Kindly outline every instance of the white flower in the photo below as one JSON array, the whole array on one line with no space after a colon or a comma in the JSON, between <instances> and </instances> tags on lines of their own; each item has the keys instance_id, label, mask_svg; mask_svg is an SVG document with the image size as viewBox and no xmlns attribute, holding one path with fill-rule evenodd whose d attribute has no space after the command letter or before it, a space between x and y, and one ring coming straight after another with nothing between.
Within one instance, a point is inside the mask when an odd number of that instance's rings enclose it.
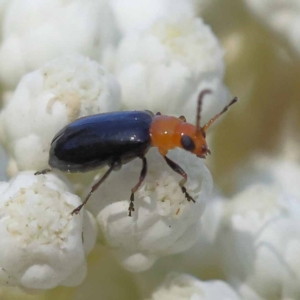
<instances>
[{"instance_id":1,"label":"white flower","mask_svg":"<svg viewBox=\"0 0 300 300\"><path fill-rule=\"evenodd\" d=\"M284 190L279 184L258 184L250 186L244 191L236 196L228 205L220 233L220 246L225 275L228 279L246 299L299 299L300 295L300 260L299 256L300 248L300 198L293 195L289 195L288 190Z\"/></svg>"},{"instance_id":2,"label":"white flower","mask_svg":"<svg viewBox=\"0 0 300 300\"><path fill-rule=\"evenodd\" d=\"M162 18L169 17L170 15L175 16L195 16L195 9L194 4L195 0L179 0L175 1L169 0L129 0L125 1L121 0L112 0L111 5L119 27L123 34L134 32L138 32L142 31L146 29L155 21Z\"/></svg>"},{"instance_id":3,"label":"white flower","mask_svg":"<svg viewBox=\"0 0 300 300\"><path fill-rule=\"evenodd\" d=\"M35 176L29 172L23 172L8 183L2 182L0 188L0 281L1 285L15 285L28 289L49 289L59 285L74 286L82 282L86 273L86 265L85 256L94 246L96 235L95 223L91 215L86 213L73 217L70 213L80 202L80 198L69 192L68 186L61 180L53 174Z\"/></svg>"},{"instance_id":4,"label":"white flower","mask_svg":"<svg viewBox=\"0 0 300 300\"><path fill-rule=\"evenodd\" d=\"M197 98L200 91L207 88L212 89L212 94L205 97L203 108L203 122L207 121L222 109L228 99L228 94L223 82L224 68L223 51L210 27L204 24L200 18L177 18L165 19L157 21L146 31L126 35L121 41L117 49L107 49L104 63L117 77L122 87L122 103L125 109L148 109L154 112L160 111L164 114L177 115L185 115L188 121L193 123L196 117Z\"/></svg>"},{"instance_id":5,"label":"white flower","mask_svg":"<svg viewBox=\"0 0 300 300\"><path fill-rule=\"evenodd\" d=\"M278 34L290 44L298 53L298 56L300 53L300 42L299 38L300 28L300 2L297 0L274 0L270 1L252 0L244 0L248 6L259 20L263 23L267 25L275 34Z\"/></svg>"},{"instance_id":6,"label":"white flower","mask_svg":"<svg viewBox=\"0 0 300 300\"><path fill-rule=\"evenodd\" d=\"M300 293L297 287L297 281L300 276L299 272L293 274L293 269L300 263L289 258L295 250L290 248L300 242L300 228L298 224L300 192L299 184L300 178L300 167L293 162L279 157L273 158L257 155L236 175L239 188L243 188L244 192L237 196L233 202L229 204L220 236L221 243L220 248L226 249L223 261L231 261L231 251L239 253L238 256L243 257L237 260L234 258L235 263L230 267L225 262L225 269L239 287L240 291L246 299L273 299L276 292L290 298L299 298ZM252 264L246 252L247 247L255 253L255 268L252 268ZM280 291L268 288L274 282ZM245 278L236 281L236 277L240 276L240 272L244 274ZM272 264L272 268L268 266L271 259L275 260ZM230 245L232 237L237 240ZM262 276L261 269L267 269ZM240 261L245 258L244 262L239 265ZM280 264L286 265L281 269ZM280 268L280 272L275 269ZM226 244L225 248L222 243ZM272 272L276 273L275 277Z\"/></svg>"},{"instance_id":7,"label":"white flower","mask_svg":"<svg viewBox=\"0 0 300 300\"><path fill-rule=\"evenodd\" d=\"M165 282L152 295L151 300L162 300L160 299L169 300L236 300L240 299L234 290L226 283L218 280L212 281L201 281L196 278L189 275L181 274L173 274L169 275Z\"/></svg>"},{"instance_id":8,"label":"white flower","mask_svg":"<svg viewBox=\"0 0 300 300\"><path fill-rule=\"evenodd\" d=\"M99 58L103 45L114 43L118 37L118 33L112 12L110 7L106 0L76 0L72 1L50 0L37 1L33 0L11 0L11 3L4 15L2 36L3 38L0 48L0 79L3 86L7 89L14 89L21 77L25 74L40 67L49 61L62 55L81 54L94 58Z\"/></svg>"},{"instance_id":9,"label":"white flower","mask_svg":"<svg viewBox=\"0 0 300 300\"><path fill-rule=\"evenodd\" d=\"M9 170L11 176L19 170L40 170L47 167L50 145L55 134L67 124L82 116L115 110L119 109L120 97L119 85L111 75L97 63L81 56L66 56L52 61L35 71L24 76L9 102L2 112L0 121L1 127L1 137L10 155Z\"/></svg>"},{"instance_id":10,"label":"white flower","mask_svg":"<svg viewBox=\"0 0 300 300\"><path fill-rule=\"evenodd\" d=\"M189 178L186 187L189 192L195 199L196 203L188 202L185 198L178 183L182 178L170 169L156 149L152 149L147 156L148 162L148 172L145 182L135 194L133 217L128 216L129 199L131 188L137 183L141 169L141 161L137 159L123 166L121 170L111 175L95 193L89 203L90 210L95 214L99 212L97 218L104 242L107 246L111 247L126 269L137 272L148 269L154 262L159 257L183 251L189 248L196 242L198 235L198 222L204 210L206 200L210 193L212 186L212 178L203 161L195 156L178 149L170 152L168 156L182 167L187 173Z\"/></svg>"}]
</instances>

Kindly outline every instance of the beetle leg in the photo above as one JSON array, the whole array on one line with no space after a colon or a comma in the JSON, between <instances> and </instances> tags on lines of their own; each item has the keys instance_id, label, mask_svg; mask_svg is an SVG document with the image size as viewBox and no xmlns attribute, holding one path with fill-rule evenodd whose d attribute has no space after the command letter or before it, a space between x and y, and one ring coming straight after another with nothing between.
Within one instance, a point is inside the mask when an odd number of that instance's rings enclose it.
<instances>
[{"instance_id":1,"label":"beetle leg","mask_svg":"<svg viewBox=\"0 0 300 300\"><path fill-rule=\"evenodd\" d=\"M48 169L43 169L45 170L35 172L34 175L39 175L48 173L53 169L51 168L46 168Z\"/></svg>"},{"instance_id":2,"label":"beetle leg","mask_svg":"<svg viewBox=\"0 0 300 300\"><path fill-rule=\"evenodd\" d=\"M113 170L114 166L111 166L106 172L100 179L100 180L93 185L89 193L81 205L80 205L72 211L71 215L78 214L84 205L86 204L93 193L104 181L107 178L111 172Z\"/></svg>"},{"instance_id":3,"label":"beetle leg","mask_svg":"<svg viewBox=\"0 0 300 300\"><path fill-rule=\"evenodd\" d=\"M178 118L184 122L186 122L186 120L185 116L182 115Z\"/></svg>"},{"instance_id":4,"label":"beetle leg","mask_svg":"<svg viewBox=\"0 0 300 300\"><path fill-rule=\"evenodd\" d=\"M179 183L180 186L183 193L188 201L193 201L195 204L195 201L189 194L186 189L184 185L186 183L187 179L187 175L185 171L176 163L170 159L166 156L163 156L165 160L171 169L183 177L183 178Z\"/></svg>"},{"instance_id":5,"label":"beetle leg","mask_svg":"<svg viewBox=\"0 0 300 300\"><path fill-rule=\"evenodd\" d=\"M131 218L131 211L132 213L135 209L134 208L134 193L138 190L145 178L147 173L147 161L145 157L141 157L143 164L139 179L138 183L134 186L131 190L130 202L128 210L129 210L129 215Z\"/></svg>"}]
</instances>

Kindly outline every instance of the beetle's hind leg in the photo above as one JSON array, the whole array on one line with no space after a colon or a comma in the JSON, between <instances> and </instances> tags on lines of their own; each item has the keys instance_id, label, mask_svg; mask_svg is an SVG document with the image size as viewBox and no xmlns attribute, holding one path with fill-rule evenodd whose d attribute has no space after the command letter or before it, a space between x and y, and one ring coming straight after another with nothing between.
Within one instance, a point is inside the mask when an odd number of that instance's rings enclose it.
<instances>
[{"instance_id":1,"label":"beetle's hind leg","mask_svg":"<svg viewBox=\"0 0 300 300\"><path fill-rule=\"evenodd\" d=\"M131 193L130 200L129 209L128 207L129 214L128 214L131 218L131 213L135 210L134 207L134 193L138 190L145 178L147 173L147 161L145 157L141 157L143 164L139 179L138 183L131 189Z\"/></svg>"},{"instance_id":2,"label":"beetle's hind leg","mask_svg":"<svg viewBox=\"0 0 300 300\"><path fill-rule=\"evenodd\" d=\"M50 172L51 172L52 168L46 168L48 169L43 169L45 170L35 172L34 175L37 175L46 174Z\"/></svg>"},{"instance_id":3,"label":"beetle's hind leg","mask_svg":"<svg viewBox=\"0 0 300 300\"><path fill-rule=\"evenodd\" d=\"M173 171L174 171L183 177L183 178L179 183L180 186L182 191L185 196L185 198L189 201L193 201L195 204L195 200L189 194L186 189L184 185L186 183L187 179L187 175L185 171L176 163L170 159L166 156L163 156L166 162Z\"/></svg>"},{"instance_id":4,"label":"beetle's hind leg","mask_svg":"<svg viewBox=\"0 0 300 300\"><path fill-rule=\"evenodd\" d=\"M89 193L81 205L80 205L72 211L71 215L78 214L85 204L86 204L93 193L104 181L109 175L114 168L114 166L110 166L110 167L106 172L100 179L100 180L95 183L92 187Z\"/></svg>"}]
</instances>

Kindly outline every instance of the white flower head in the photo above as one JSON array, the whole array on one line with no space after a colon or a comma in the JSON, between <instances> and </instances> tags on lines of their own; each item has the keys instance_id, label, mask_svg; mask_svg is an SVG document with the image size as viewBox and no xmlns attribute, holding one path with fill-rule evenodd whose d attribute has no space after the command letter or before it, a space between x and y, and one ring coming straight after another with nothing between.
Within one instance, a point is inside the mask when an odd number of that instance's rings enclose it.
<instances>
[{"instance_id":1,"label":"white flower head","mask_svg":"<svg viewBox=\"0 0 300 300\"><path fill-rule=\"evenodd\" d=\"M119 109L120 99L120 92L119 85L111 75L97 63L83 56L67 56L52 61L35 71L24 76L11 99L1 114L0 122L2 139L10 156L10 166L15 172L19 170L40 170L47 167L50 145L52 139L59 130L69 123L82 116L115 110Z\"/></svg>"},{"instance_id":2,"label":"white flower head","mask_svg":"<svg viewBox=\"0 0 300 300\"><path fill-rule=\"evenodd\" d=\"M154 112L159 112L172 115L185 115L189 122L194 122L198 93L207 88L212 90L212 94L205 97L203 105L203 122L207 121L222 109L228 99L228 93L223 83L224 66L223 57L223 51L217 39L208 25L204 24L200 18L179 18L167 18L157 21L148 29L143 32L125 35L117 49L107 50L104 62L118 78L122 89L122 103L125 109L148 109Z\"/></svg>"},{"instance_id":3,"label":"white flower head","mask_svg":"<svg viewBox=\"0 0 300 300\"><path fill-rule=\"evenodd\" d=\"M61 285L74 286L80 284L86 275L86 263L85 256L94 246L96 235L95 223L92 216L85 212L82 216L73 217L70 213L80 202L80 198L70 192L68 186L61 180L53 174L35 176L29 172L22 172L8 183L1 183L0 188L1 197L0 204L1 209L0 220L0 285L16 285L22 288L31 289L49 289Z\"/></svg>"},{"instance_id":4,"label":"white flower head","mask_svg":"<svg viewBox=\"0 0 300 300\"><path fill-rule=\"evenodd\" d=\"M300 245L300 227L299 223L300 207L300 199L285 192L278 184L258 184L247 187L245 191L237 195L228 205L220 235L220 246L225 275L245 298L250 293L257 294L258 298L249 299L276 299L280 294L283 299L298 299L300 295L299 281L300 277L300 261L299 257Z\"/></svg>"},{"instance_id":5,"label":"white flower head","mask_svg":"<svg viewBox=\"0 0 300 300\"><path fill-rule=\"evenodd\" d=\"M198 234L198 222L204 210L206 201L212 187L212 179L210 173L202 161L194 155L177 150L170 152L168 156L182 167L187 173L189 179L185 186L190 194L195 199L195 203L187 201L179 186L179 182L182 178L172 170L168 166L156 149L152 149L146 157L148 161L148 173L144 183L136 193L134 202L135 210L130 218L128 214L129 198L131 189L138 181L141 168L141 163L138 159L123 166L121 170L110 176L99 188L89 203L91 212L98 213L97 218L103 237L104 243L113 249L125 268L137 272L149 268L158 257L183 251L189 248L196 242Z\"/></svg>"},{"instance_id":6,"label":"white flower head","mask_svg":"<svg viewBox=\"0 0 300 300\"><path fill-rule=\"evenodd\" d=\"M220 246L223 250L221 253L226 275L239 287L240 293L245 297L256 299L274 298L279 294L286 298L299 299L300 291L298 284L300 274L298 268L300 261L294 258L296 255L298 244L300 245L299 207L300 193L299 183L300 177L300 169L298 165L292 162L276 157L276 159L264 156L255 156L250 163L251 167L247 166L242 169L243 173L238 174L240 188L245 189L232 200L227 206L225 217L220 234ZM244 169L249 170L245 175ZM231 253L235 253L234 258ZM275 288L270 288L273 284Z\"/></svg>"},{"instance_id":7,"label":"white flower head","mask_svg":"<svg viewBox=\"0 0 300 300\"><path fill-rule=\"evenodd\" d=\"M103 46L115 43L118 38L118 32L110 6L106 0L76 0L72 1L50 0L39 1L31 0L13 0L4 15L3 26L3 38L0 48L0 79L3 86L7 89L14 89L21 77L27 73L40 67L44 64L53 59L64 55L81 54L94 58L99 58L99 54Z\"/></svg>"},{"instance_id":8,"label":"white flower head","mask_svg":"<svg viewBox=\"0 0 300 300\"><path fill-rule=\"evenodd\" d=\"M152 295L151 300L162 300L160 299L169 300L236 300L240 299L236 293L227 283L220 281L201 281L194 277L189 275L183 274L178 274L174 273L169 275L165 281Z\"/></svg>"}]
</instances>

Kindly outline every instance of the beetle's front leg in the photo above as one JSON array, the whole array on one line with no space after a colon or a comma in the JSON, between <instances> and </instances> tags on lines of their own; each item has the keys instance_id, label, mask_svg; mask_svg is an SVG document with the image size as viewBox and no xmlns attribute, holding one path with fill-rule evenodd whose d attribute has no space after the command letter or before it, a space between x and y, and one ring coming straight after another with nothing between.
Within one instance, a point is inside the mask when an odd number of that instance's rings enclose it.
<instances>
[{"instance_id":1,"label":"beetle's front leg","mask_svg":"<svg viewBox=\"0 0 300 300\"><path fill-rule=\"evenodd\" d=\"M171 169L183 177L183 178L179 183L180 186L183 193L188 201L193 201L195 204L195 200L189 194L186 189L184 185L186 183L187 179L187 175L185 171L176 163L170 159L166 156L163 156L165 160Z\"/></svg>"}]
</instances>

